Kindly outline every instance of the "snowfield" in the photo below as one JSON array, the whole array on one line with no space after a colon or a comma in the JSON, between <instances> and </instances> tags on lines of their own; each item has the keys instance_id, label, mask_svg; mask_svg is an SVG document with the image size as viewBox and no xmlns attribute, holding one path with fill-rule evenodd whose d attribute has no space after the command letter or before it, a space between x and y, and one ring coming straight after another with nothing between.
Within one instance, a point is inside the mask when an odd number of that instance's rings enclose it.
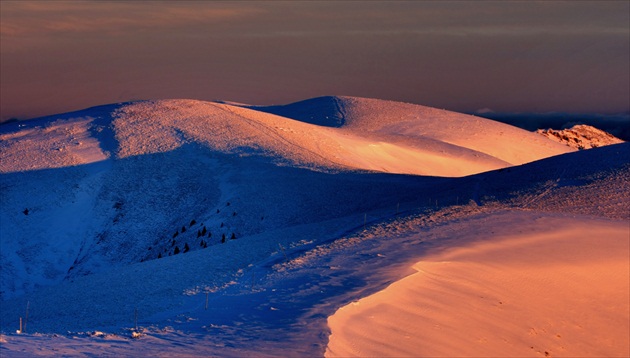
<instances>
[{"instance_id":1,"label":"snowfield","mask_svg":"<svg viewBox=\"0 0 630 358\"><path fill-rule=\"evenodd\" d=\"M322 97L282 106L262 106L186 100L144 101L96 107L82 111L0 126L0 253L1 273L0 352L4 356L64 355L161 356L340 356L496 356L629 355L629 293L630 147L624 143L579 152L536 134L481 118L416 105L351 97Z\"/></svg>"}]
</instances>

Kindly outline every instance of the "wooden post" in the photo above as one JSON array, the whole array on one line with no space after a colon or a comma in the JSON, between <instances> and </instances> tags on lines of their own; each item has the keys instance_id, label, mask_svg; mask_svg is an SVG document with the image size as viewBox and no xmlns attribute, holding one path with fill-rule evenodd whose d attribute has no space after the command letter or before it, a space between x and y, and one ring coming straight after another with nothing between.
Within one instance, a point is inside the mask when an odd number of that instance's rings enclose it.
<instances>
[{"instance_id":1,"label":"wooden post","mask_svg":"<svg viewBox=\"0 0 630 358\"><path fill-rule=\"evenodd\" d=\"M205 308L206 311L208 308L208 304L209 292L206 292Z\"/></svg>"},{"instance_id":2,"label":"wooden post","mask_svg":"<svg viewBox=\"0 0 630 358\"><path fill-rule=\"evenodd\" d=\"M22 332L22 317L20 317L19 320L19 329L18 333L21 334Z\"/></svg>"},{"instance_id":3,"label":"wooden post","mask_svg":"<svg viewBox=\"0 0 630 358\"><path fill-rule=\"evenodd\" d=\"M364 214L364 232L366 228L366 226L367 214Z\"/></svg>"},{"instance_id":4,"label":"wooden post","mask_svg":"<svg viewBox=\"0 0 630 358\"><path fill-rule=\"evenodd\" d=\"M134 314L135 330L138 331L138 323L137 325L138 312L137 307L135 307Z\"/></svg>"}]
</instances>

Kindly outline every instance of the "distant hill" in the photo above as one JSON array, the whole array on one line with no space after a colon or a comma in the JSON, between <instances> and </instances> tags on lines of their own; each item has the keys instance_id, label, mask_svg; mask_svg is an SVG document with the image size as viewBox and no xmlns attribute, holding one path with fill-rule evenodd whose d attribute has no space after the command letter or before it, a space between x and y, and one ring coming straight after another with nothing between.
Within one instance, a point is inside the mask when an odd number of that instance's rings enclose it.
<instances>
[{"instance_id":1,"label":"distant hill","mask_svg":"<svg viewBox=\"0 0 630 358\"><path fill-rule=\"evenodd\" d=\"M590 125L599 129L607 132L625 141L630 141L630 113L608 114L566 113L559 112L541 113L510 113L494 112L490 110L473 113L476 115L518 127L530 131L535 131L539 129L566 129L578 124Z\"/></svg>"},{"instance_id":2,"label":"distant hill","mask_svg":"<svg viewBox=\"0 0 630 358\"><path fill-rule=\"evenodd\" d=\"M606 132L591 126L585 125L576 125L568 129L559 130L549 129L539 129L536 132L550 139L576 149L589 149L614 144L622 143L622 140Z\"/></svg>"}]
</instances>

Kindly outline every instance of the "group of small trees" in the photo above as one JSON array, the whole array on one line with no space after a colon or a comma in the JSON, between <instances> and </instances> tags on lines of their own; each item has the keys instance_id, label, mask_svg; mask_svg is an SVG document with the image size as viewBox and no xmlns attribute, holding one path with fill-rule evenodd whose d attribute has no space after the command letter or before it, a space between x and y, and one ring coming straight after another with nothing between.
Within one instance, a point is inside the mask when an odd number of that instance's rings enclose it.
<instances>
[{"instance_id":1,"label":"group of small trees","mask_svg":"<svg viewBox=\"0 0 630 358\"><path fill-rule=\"evenodd\" d=\"M169 256L190 251L190 247L188 242L184 242L184 246L181 250L176 240L180 234L183 234L194 227L197 223L194 218L189 224L187 229L185 225L175 231L175 232L172 236L171 247L173 251L168 253ZM212 233L202 222L197 230L197 234L196 238L200 240L198 245L202 248L207 248L212 235ZM221 244L227 242L226 234L223 232L220 240ZM236 235L233 231L229 239L234 240L236 239ZM158 259L163 257L162 252L160 252L157 257ZM220 222L220 228L224 228L224 223ZM233 211L232 216L236 216L237 215L236 211ZM170 251L170 249L165 249L164 253ZM230 202L227 202L226 206L230 206ZM216 213L220 213L219 208Z\"/></svg>"},{"instance_id":2,"label":"group of small trees","mask_svg":"<svg viewBox=\"0 0 630 358\"><path fill-rule=\"evenodd\" d=\"M188 244L189 243L185 243L184 250L183 248L183 253L189 252L190 248ZM179 254L180 252L180 250L178 246L175 246L174 253L175 254Z\"/></svg>"}]
</instances>

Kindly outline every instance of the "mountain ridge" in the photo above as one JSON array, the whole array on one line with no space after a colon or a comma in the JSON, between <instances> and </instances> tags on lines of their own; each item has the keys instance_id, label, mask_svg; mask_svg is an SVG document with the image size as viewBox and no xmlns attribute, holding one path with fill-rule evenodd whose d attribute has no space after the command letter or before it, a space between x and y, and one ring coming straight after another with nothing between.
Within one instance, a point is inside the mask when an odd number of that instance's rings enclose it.
<instances>
[{"instance_id":1,"label":"mountain ridge","mask_svg":"<svg viewBox=\"0 0 630 358\"><path fill-rule=\"evenodd\" d=\"M467 141L500 133L506 126L466 115L463 123L474 128L484 124L493 128L482 135L458 126L460 117L449 112L393 102L329 96L325 101L342 101L345 121L341 127L324 127L234 105L190 100L156 100L111 105L39 119L22 127L16 123L0 126L0 186L4 191L0 209L3 270L11 275L2 275L4 295L27 292L41 286L125 264L172 255L188 246L194 251L210 241L195 235L203 226L190 231L191 220L203 223L212 235L212 244L220 244L221 235L240 237L287 227L407 205L453 181L438 176L461 176L510 167L514 164L475 150L449 143L438 123L445 122ZM513 129L514 145L533 151L537 142L528 144L528 138L545 139L521 130ZM550 141L546 151L533 153L541 157L569 152L568 148ZM474 186L454 195L463 202L480 199L472 193ZM428 122L427 135L405 139L407 132L416 130ZM38 258L48 263L34 271L27 262ZM395 119L407 118L408 125L397 125ZM386 113L389 117L378 122L377 113ZM434 114L427 120L418 109ZM313 111L315 107L307 106L302 113ZM433 195L432 200L445 200Z\"/></svg>"},{"instance_id":2,"label":"mountain ridge","mask_svg":"<svg viewBox=\"0 0 630 358\"><path fill-rule=\"evenodd\" d=\"M485 119L416 105L351 97L323 97L287 105L283 110L299 108L303 116L316 111L324 100L323 113L328 113L334 101L334 111L342 105L345 111L343 124L338 127L323 126L268 113L263 110L218 103L188 100L167 100L143 101L98 107L94 109L40 119L24 128L15 123L0 127L0 137L4 148L0 168L2 172L71 165L105 159L112 154L121 157L171 150L187 142L198 142L215 150L226 152L250 151L299 165L326 170L371 170L407 174L458 176L500 168L570 151L564 147L544 141L528 132ZM36 151L41 163L25 162L16 154L25 151ZM29 134L38 136L38 142L17 140Z\"/></svg>"}]
</instances>

